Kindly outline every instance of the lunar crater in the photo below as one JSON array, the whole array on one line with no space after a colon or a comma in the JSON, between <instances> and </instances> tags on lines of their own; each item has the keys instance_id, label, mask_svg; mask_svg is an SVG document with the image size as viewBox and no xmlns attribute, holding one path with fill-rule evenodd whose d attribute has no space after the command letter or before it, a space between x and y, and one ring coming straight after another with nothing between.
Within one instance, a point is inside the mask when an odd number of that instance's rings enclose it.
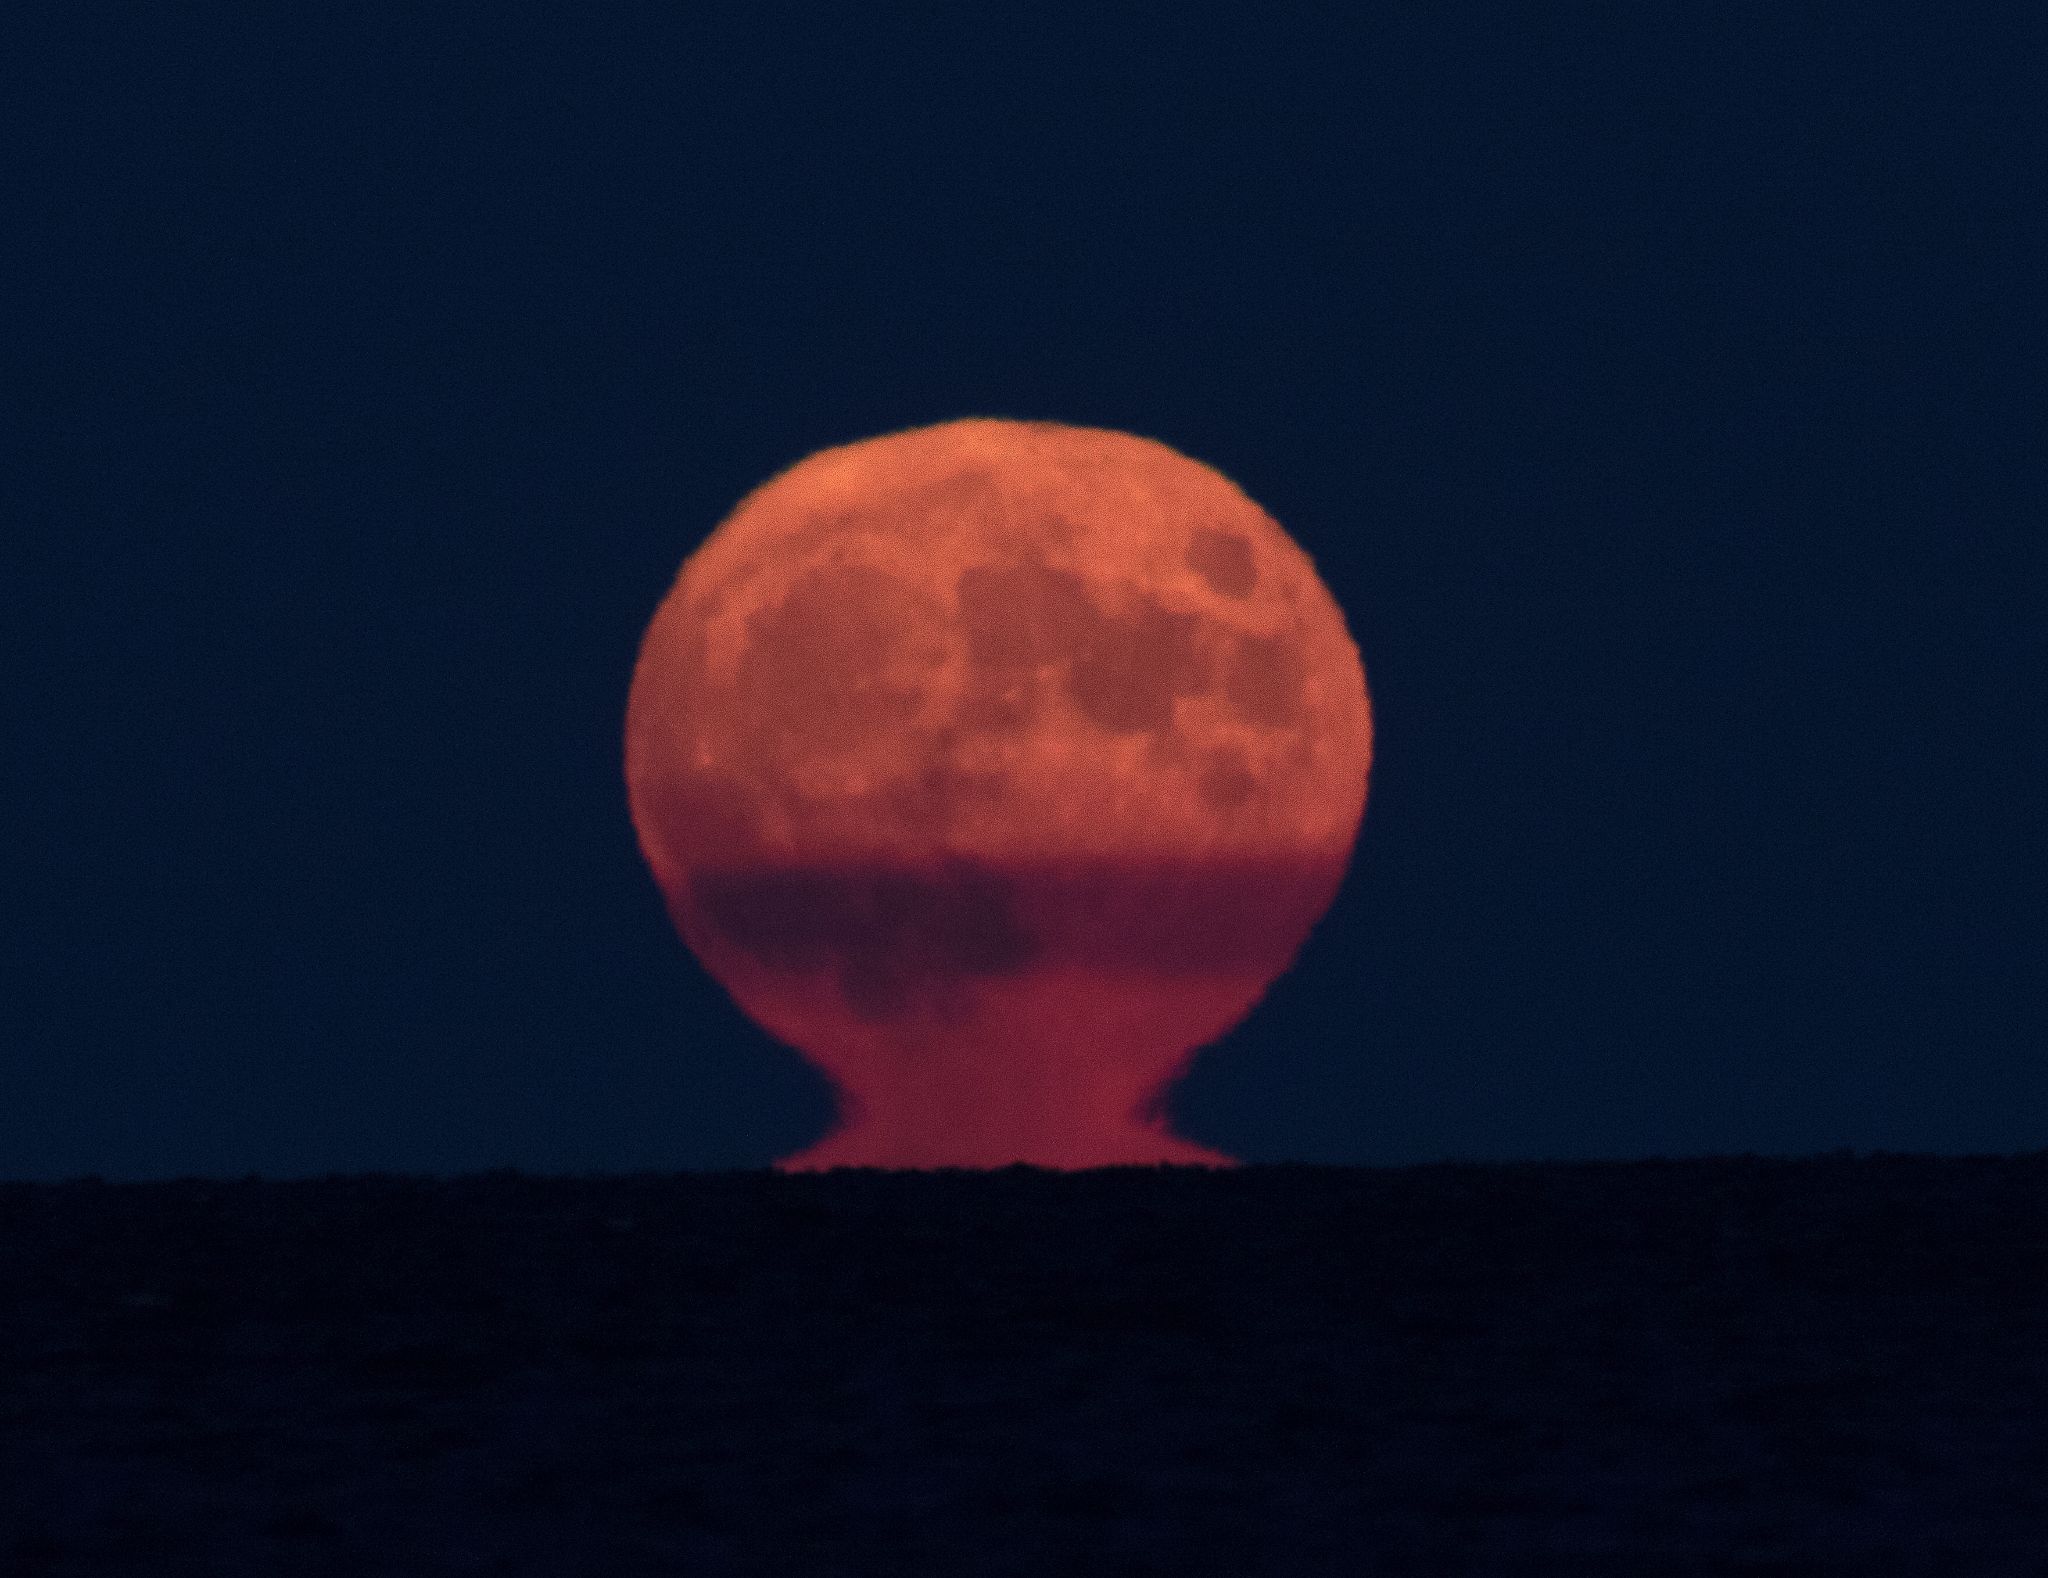
<instances>
[{"instance_id":1,"label":"lunar crater","mask_svg":"<svg viewBox=\"0 0 2048 1578\"><path fill-rule=\"evenodd\" d=\"M1170 728L1175 697L1200 693L1211 684L1208 654L1195 637L1199 621L1192 615L1171 612L1156 600L1141 594L1133 599L1134 611L1121 617L1099 616L1090 631L1087 643L1074 656L1067 678L1067 692L1084 718L1115 734Z\"/></svg>"},{"instance_id":2,"label":"lunar crater","mask_svg":"<svg viewBox=\"0 0 2048 1578\"><path fill-rule=\"evenodd\" d=\"M1239 600L1249 597L1259 581L1251 545L1247 539L1235 533L1205 527L1194 530L1185 558L1187 562L1217 594Z\"/></svg>"},{"instance_id":3,"label":"lunar crater","mask_svg":"<svg viewBox=\"0 0 2048 1578\"><path fill-rule=\"evenodd\" d=\"M1207 752L1197 785L1205 803L1219 812L1234 812L1243 807L1257 792L1259 779L1252 771L1243 751L1226 745Z\"/></svg>"},{"instance_id":4,"label":"lunar crater","mask_svg":"<svg viewBox=\"0 0 2048 1578\"><path fill-rule=\"evenodd\" d=\"M1297 722L1302 715L1308 665L1298 643L1284 636L1241 636L1234 642L1225 689L1233 709L1247 722L1271 728L1282 728Z\"/></svg>"},{"instance_id":5,"label":"lunar crater","mask_svg":"<svg viewBox=\"0 0 2048 1578\"><path fill-rule=\"evenodd\" d=\"M1035 556L1012 562L969 566L958 573L954 583L958 615L970 660L977 669L1000 672L1062 662L1086 646L1100 617L1080 576L1050 566Z\"/></svg>"},{"instance_id":6,"label":"lunar crater","mask_svg":"<svg viewBox=\"0 0 2048 1578\"><path fill-rule=\"evenodd\" d=\"M1067 698L1084 720L1116 735L1171 727L1174 700L1213 689L1219 655L1230 633L1194 612L1172 609L1157 598L1124 582L1109 590L1124 606L1105 607L1095 586L1078 574L1051 566L1039 557L965 568L954 578L955 599L972 677L973 709L1003 727L1023 718L1016 675L1025 671L1057 671Z\"/></svg>"}]
</instances>

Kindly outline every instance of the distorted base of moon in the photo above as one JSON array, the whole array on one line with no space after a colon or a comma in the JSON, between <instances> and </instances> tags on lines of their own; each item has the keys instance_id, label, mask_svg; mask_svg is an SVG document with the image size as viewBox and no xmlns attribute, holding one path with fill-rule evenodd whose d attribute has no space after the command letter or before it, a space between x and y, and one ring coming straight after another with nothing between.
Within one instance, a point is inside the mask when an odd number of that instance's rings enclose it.
<instances>
[{"instance_id":1,"label":"distorted base of moon","mask_svg":"<svg viewBox=\"0 0 2048 1578\"><path fill-rule=\"evenodd\" d=\"M1234 1164L1228 1155L1172 1134L1159 1100L1195 1050L1235 1024L1280 970L1335 890L1342 870L1326 861L1074 862L819 868L699 869L674 919L737 1002L776 1037L805 1051L840 1091L839 1127L817 1145L777 1164L788 1171L842 1166L949 1167Z\"/></svg>"},{"instance_id":2,"label":"distorted base of moon","mask_svg":"<svg viewBox=\"0 0 2048 1578\"><path fill-rule=\"evenodd\" d=\"M1237 1024L1290 962L1339 888L1363 806L1371 721L1355 645L1304 553L1226 478L1149 439L1050 424L972 420L825 450L755 491L689 560L644 641L627 713L627 780L639 840L685 943L752 1019L826 1073L838 1098L834 1129L778 1168L1233 1165L1233 1158L1171 1132L1163 1095L1197 1050Z\"/></svg>"}]
</instances>

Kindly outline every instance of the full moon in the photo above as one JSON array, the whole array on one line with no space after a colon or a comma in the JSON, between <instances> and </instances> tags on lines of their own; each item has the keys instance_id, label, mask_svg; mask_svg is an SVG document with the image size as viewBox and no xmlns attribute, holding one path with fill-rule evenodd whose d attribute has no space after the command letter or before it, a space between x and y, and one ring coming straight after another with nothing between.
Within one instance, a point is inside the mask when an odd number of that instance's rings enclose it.
<instances>
[{"instance_id":1,"label":"full moon","mask_svg":"<svg viewBox=\"0 0 2048 1578\"><path fill-rule=\"evenodd\" d=\"M975 418L894 433L817 452L752 491L688 558L645 633L626 706L625 775L637 839L685 943L749 1017L825 1072L838 1098L833 1129L778 1169L1235 1164L1233 1158L1172 1133L1163 1096L1197 1050L1237 1025L1294 958L1342 884L1365 804L1373 735L1364 669L1342 613L1304 551L1230 479L1162 443L1115 430Z\"/></svg>"}]
</instances>

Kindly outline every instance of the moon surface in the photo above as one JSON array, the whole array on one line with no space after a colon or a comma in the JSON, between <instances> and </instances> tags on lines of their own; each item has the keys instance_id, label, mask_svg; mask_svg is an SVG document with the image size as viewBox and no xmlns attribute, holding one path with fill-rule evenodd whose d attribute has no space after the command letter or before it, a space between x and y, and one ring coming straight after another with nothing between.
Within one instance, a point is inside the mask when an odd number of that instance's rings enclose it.
<instances>
[{"instance_id":1,"label":"moon surface","mask_svg":"<svg viewBox=\"0 0 2048 1578\"><path fill-rule=\"evenodd\" d=\"M751 492L686 561L646 632L627 703L624 768L638 841L685 943L753 1020L827 1073L839 1098L834 1131L780 1168L1231 1163L1233 1159L1172 1134L1160 1104L1193 1052L1239 1022L1294 957L1342 883L1365 803L1373 734L1364 670L1343 616L1303 550L1229 479L1163 444L1119 431L975 418L890 434L817 452Z\"/></svg>"}]
</instances>

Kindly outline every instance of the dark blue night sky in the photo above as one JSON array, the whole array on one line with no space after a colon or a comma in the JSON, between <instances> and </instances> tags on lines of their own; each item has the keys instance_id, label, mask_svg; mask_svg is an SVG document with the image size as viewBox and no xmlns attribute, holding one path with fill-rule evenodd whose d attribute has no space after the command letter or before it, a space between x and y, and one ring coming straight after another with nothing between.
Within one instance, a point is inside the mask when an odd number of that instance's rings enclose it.
<instances>
[{"instance_id":1,"label":"dark blue night sky","mask_svg":"<svg viewBox=\"0 0 2048 1578\"><path fill-rule=\"evenodd\" d=\"M2036 60L2012 20L1963 8L1406 5L1078 20L952 8L484 8L425 21L398 7L66 10L13 62L4 427L5 923L0 928L0 1178L761 1167L824 1129L823 1082L753 1028L683 952L634 845L619 762L636 643L683 557L748 489L818 447L968 414L1044 418L1151 435L1231 475L1312 553L1362 647L1379 729L1371 798L1350 880L1293 971L1179 1089L1181 1131L1252 1161L1356 1162L2048 1147L2040 827L2044 716L2041 262L2027 181L2042 120Z\"/></svg>"}]
</instances>

